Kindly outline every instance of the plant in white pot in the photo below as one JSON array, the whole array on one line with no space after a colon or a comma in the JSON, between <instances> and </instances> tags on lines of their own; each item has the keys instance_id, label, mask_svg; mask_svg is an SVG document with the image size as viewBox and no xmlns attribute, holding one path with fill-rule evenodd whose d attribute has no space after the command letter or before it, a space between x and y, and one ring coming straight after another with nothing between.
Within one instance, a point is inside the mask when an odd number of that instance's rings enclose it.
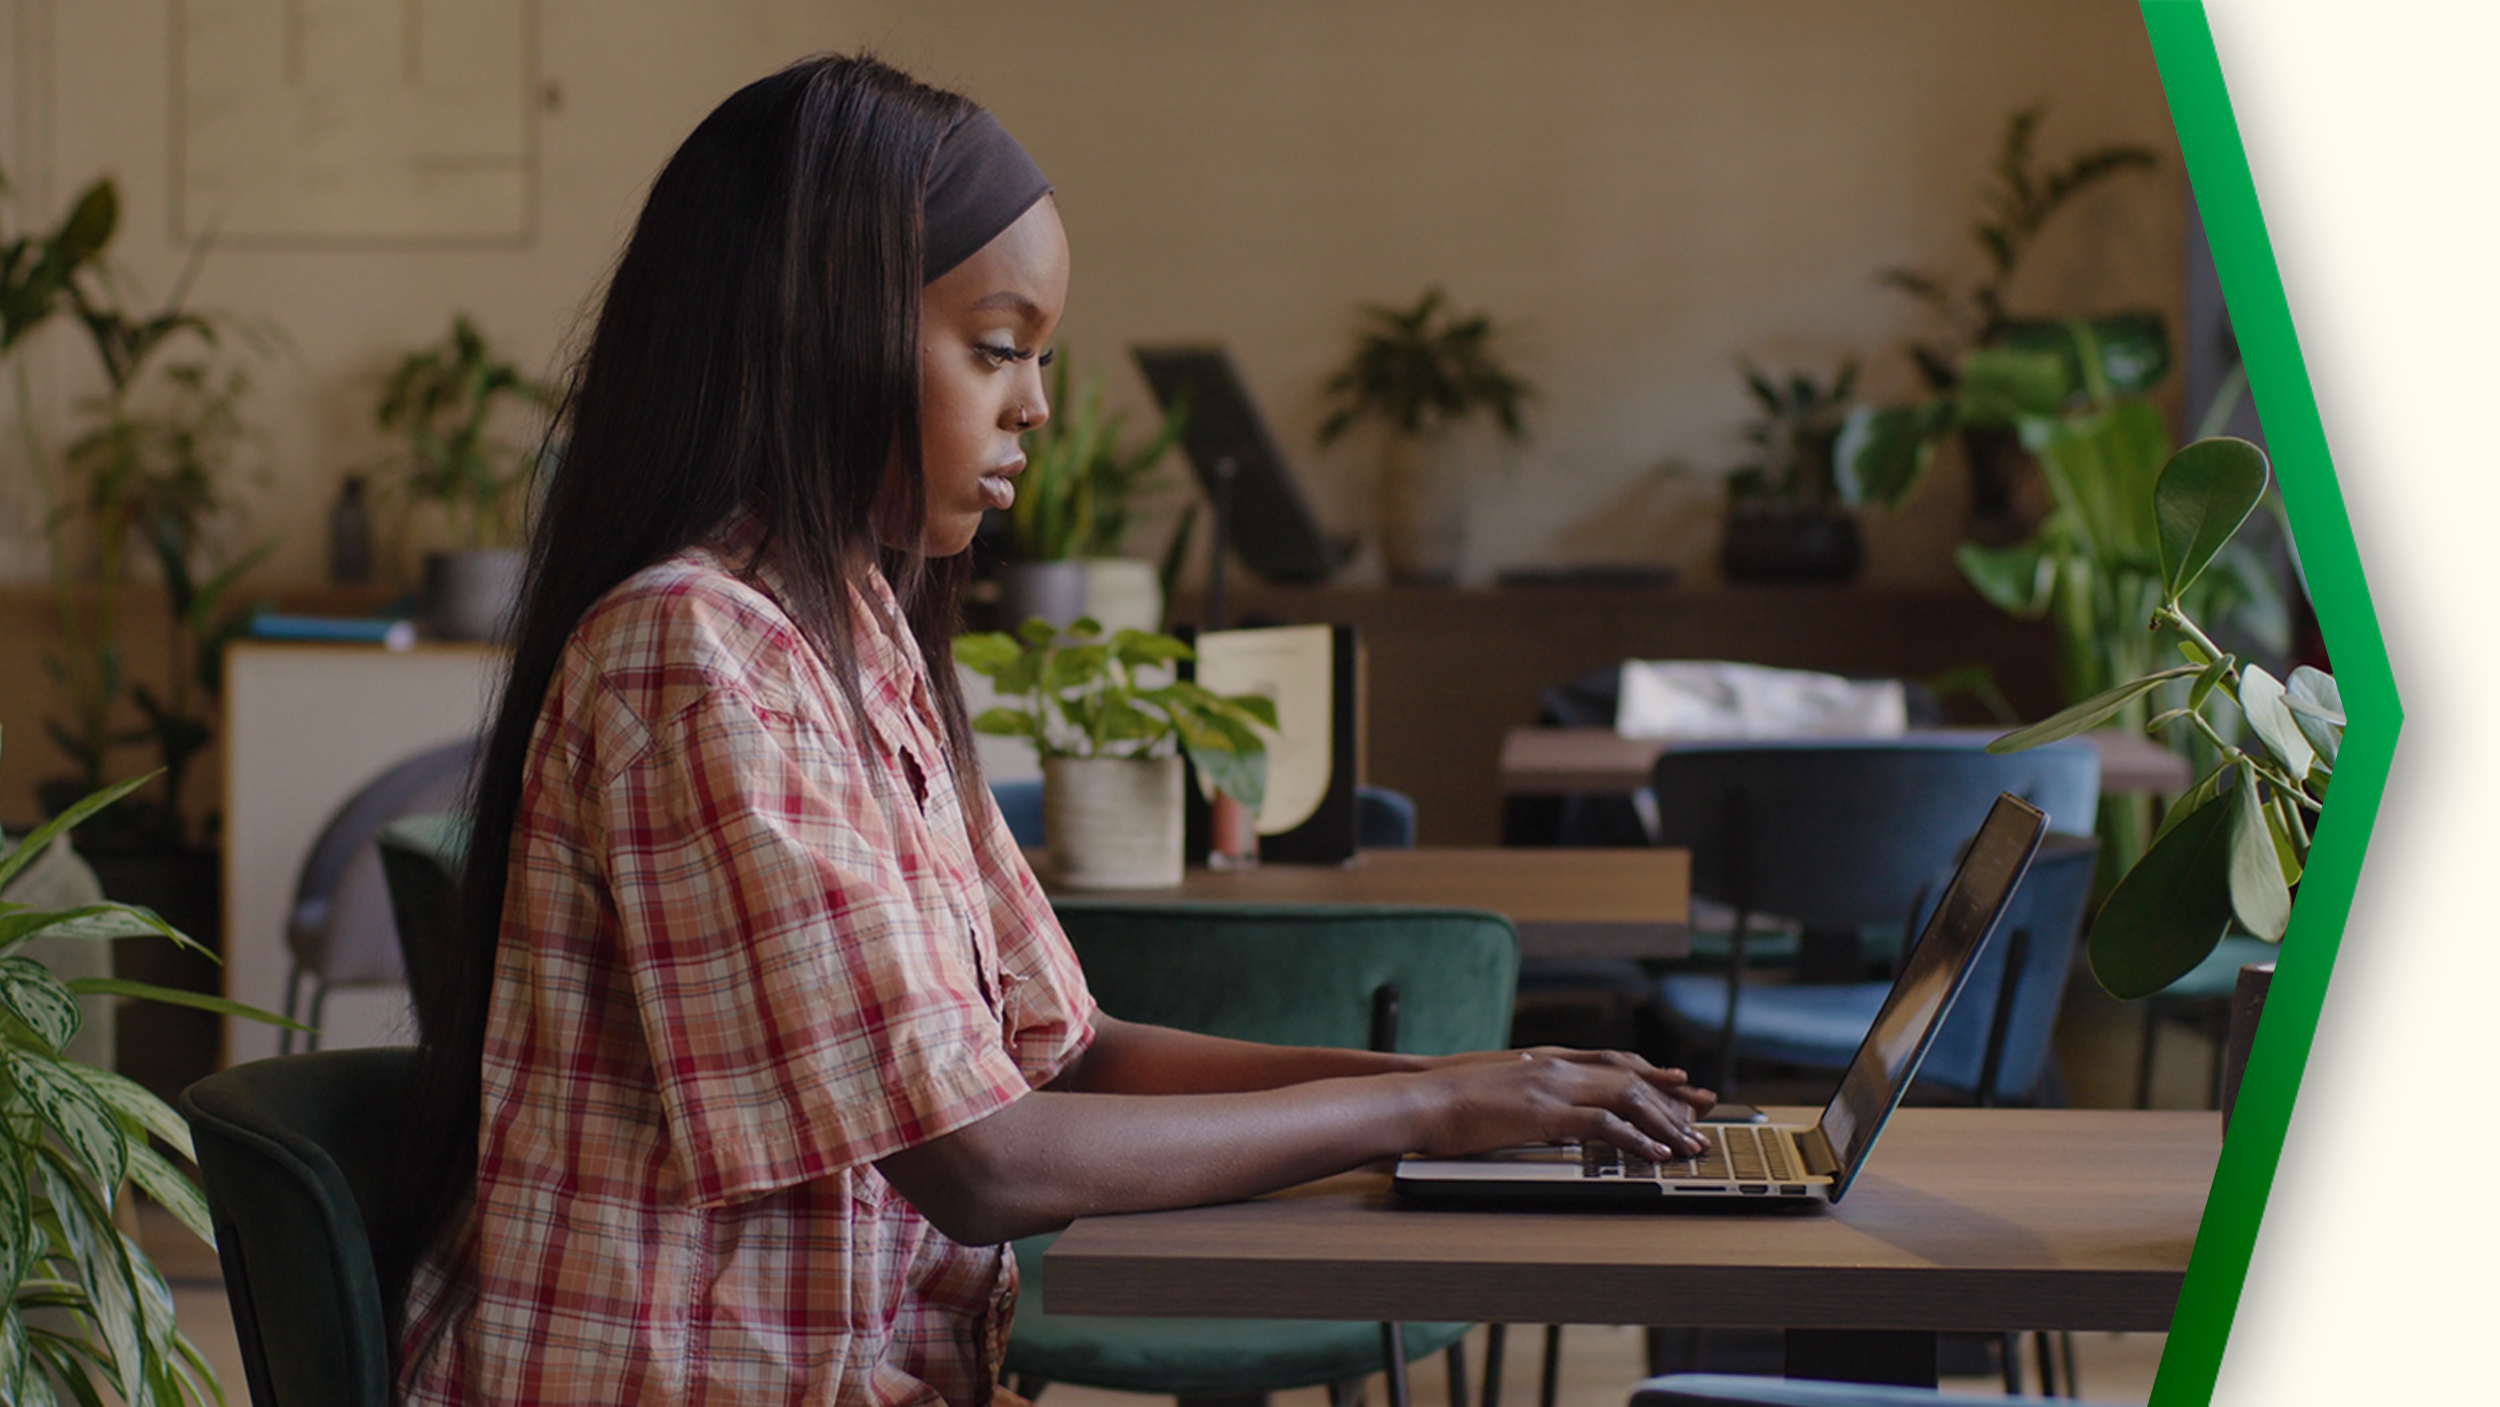
<instances>
[{"instance_id":1,"label":"plant in white pot","mask_svg":"<svg viewBox=\"0 0 2500 1407\"><path fill-rule=\"evenodd\" d=\"M522 509L540 466L538 453L500 439L494 432L496 420L552 403L551 393L496 355L467 315L456 315L450 333L440 342L408 353L389 376L377 412L377 424L406 438L405 450L394 459L398 489L411 505L431 504L441 509L454 545L426 558L423 596L429 626L439 637L470 640L497 640L509 626L520 585L522 554L517 547Z\"/></svg>"},{"instance_id":2,"label":"plant in white pot","mask_svg":"<svg viewBox=\"0 0 2500 1407\"><path fill-rule=\"evenodd\" d=\"M1073 394L1067 356L1057 359L1050 391L1051 419L1025 436L1027 467L1015 482L1015 502L1004 514L1001 621L1040 618L1062 627L1089 616L1110 629L1156 630L1161 626L1166 584L1194 521L1194 513L1182 517L1161 573L1150 563L1120 555L1139 499L1159 486L1156 470L1181 433L1183 415L1169 414L1156 434L1139 446L1128 443L1125 414L1104 412L1100 376L1090 375Z\"/></svg>"},{"instance_id":3,"label":"plant in white pot","mask_svg":"<svg viewBox=\"0 0 2500 1407\"><path fill-rule=\"evenodd\" d=\"M1536 388L1510 371L1494 350L1495 327L1487 314L1460 315L1449 308L1444 291L1429 288L1412 308L1366 305L1348 359L1323 387L1335 406L1318 433L1322 444L1330 444L1361 419L1379 419L1388 431L1377 486L1377 525L1385 564L1393 580L1444 584L1455 575L1464 538L1458 495L1435 462L1445 430L1480 413L1490 415L1508 439L1523 437L1522 407Z\"/></svg>"},{"instance_id":4,"label":"plant in white pot","mask_svg":"<svg viewBox=\"0 0 2500 1407\"><path fill-rule=\"evenodd\" d=\"M991 681L1001 702L974 718L976 731L1030 740L1044 767L1044 834L1058 881L1076 888L1154 888L1178 885L1184 865L1183 754L1215 788L1255 811L1264 799L1267 756L1263 733L1277 726L1273 701L1256 695L1220 696L1189 680L1154 681L1175 663L1194 657L1186 643L1167 635L1124 628L1107 636L1093 619L1082 617L1063 632L1042 619L1027 620L1014 635L993 631L959 636L953 650L957 662Z\"/></svg>"}]
</instances>

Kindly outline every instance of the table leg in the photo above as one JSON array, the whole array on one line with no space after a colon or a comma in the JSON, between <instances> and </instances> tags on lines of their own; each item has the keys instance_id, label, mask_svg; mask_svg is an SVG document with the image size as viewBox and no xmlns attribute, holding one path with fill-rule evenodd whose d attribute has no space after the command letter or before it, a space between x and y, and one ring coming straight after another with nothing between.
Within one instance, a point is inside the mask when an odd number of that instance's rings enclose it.
<instances>
[{"instance_id":1,"label":"table leg","mask_svg":"<svg viewBox=\"0 0 2500 1407\"><path fill-rule=\"evenodd\" d=\"M1937 1385L1937 1333L1930 1331L1791 1329L1786 1331L1786 1377L1929 1387Z\"/></svg>"}]
</instances>

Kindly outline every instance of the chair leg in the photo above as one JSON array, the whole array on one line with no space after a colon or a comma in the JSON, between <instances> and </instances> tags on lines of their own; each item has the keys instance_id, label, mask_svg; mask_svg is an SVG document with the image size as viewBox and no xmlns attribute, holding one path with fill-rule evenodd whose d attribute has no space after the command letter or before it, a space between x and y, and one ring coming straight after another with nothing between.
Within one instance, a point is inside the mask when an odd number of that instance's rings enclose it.
<instances>
[{"instance_id":1,"label":"chair leg","mask_svg":"<svg viewBox=\"0 0 2500 1407\"><path fill-rule=\"evenodd\" d=\"M1466 1380L1467 1369L1463 1339L1449 1345L1445 1353L1449 1407L1469 1407L1469 1396Z\"/></svg>"},{"instance_id":2,"label":"chair leg","mask_svg":"<svg viewBox=\"0 0 2500 1407\"><path fill-rule=\"evenodd\" d=\"M1540 1378L1539 1407L1556 1407L1559 1383L1559 1363L1563 1327L1559 1324L1547 1324L1545 1331Z\"/></svg>"},{"instance_id":3,"label":"chair leg","mask_svg":"<svg viewBox=\"0 0 2500 1407\"><path fill-rule=\"evenodd\" d=\"M2154 1057L2158 1039L2159 1017L2158 1007L2156 1001L2148 1000L2144 1005L2135 1106L2139 1110L2149 1110L2153 1079Z\"/></svg>"},{"instance_id":4,"label":"chair leg","mask_svg":"<svg viewBox=\"0 0 2500 1407\"><path fill-rule=\"evenodd\" d=\"M2023 1389L2021 1358L2021 1332L2008 1330L2001 1333L1999 1345L2000 1365L2005 1396L2021 1396Z\"/></svg>"},{"instance_id":5,"label":"chair leg","mask_svg":"<svg viewBox=\"0 0 2500 1407\"><path fill-rule=\"evenodd\" d=\"M1507 1325L1500 1323L1486 1325L1486 1348L1483 1366L1484 1378L1481 1407L1499 1407L1503 1376Z\"/></svg>"},{"instance_id":6,"label":"chair leg","mask_svg":"<svg viewBox=\"0 0 2500 1407\"><path fill-rule=\"evenodd\" d=\"M320 1046L320 1034L321 1012L326 995L327 983L316 975L312 982L309 1006L303 1023L312 1029L304 1036L305 1050L309 1052L318 1050Z\"/></svg>"},{"instance_id":7,"label":"chair leg","mask_svg":"<svg viewBox=\"0 0 2500 1407\"><path fill-rule=\"evenodd\" d=\"M2055 1365L2052 1354L2051 1334L2047 1331L2038 1331L2033 1334L2035 1358L2043 1396L2048 1397L2063 1395L2071 1396L2071 1387L2066 1394L2060 1394L2057 1387Z\"/></svg>"},{"instance_id":8,"label":"chair leg","mask_svg":"<svg viewBox=\"0 0 2500 1407\"><path fill-rule=\"evenodd\" d=\"M2062 1330L2058 1332L2059 1346L2059 1355L2062 1362L2066 1395L2072 1398L2081 1398L2081 1392L2076 1363L2074 1333L2070 1330Z\"/></svg>"},{"instance_id":9,"label":"chair leg","mask_svg":"<svg viewBox=\"0 0 2500 1407\"><path fill-rule=\"evenodd\" d=\"M1362 1407L1364 1395L1365 1378L1348 1378L1329 1383L1327 1388L1331 1407Z\"/></svg>"},{"instance_id":10,"label":"chair leg","mask_svg":"<svg viewBox=\"0 0 2500 1407\"><path fill-rule=\"evenodd\" d=\"M1388 1407L1411 1407L1407 1378L1401 1326L1394 1321L1385 1321L1379 1326L1387 1387Z\"/></svg>"},{"instance_id":11,"label":"chair leg","mask_svg":"<svg viewBox=\"0 0 2500 1407\"><path fill-rule=\"evenodd\" d=\"M291 1021L295 1020L299 989L303 973L302 964L297 961L291 961L281 1014ZM285 1055L291 1054L295 1033L290 1027L280 1027L278 1054Z\"/></svg>"}]
</instances>

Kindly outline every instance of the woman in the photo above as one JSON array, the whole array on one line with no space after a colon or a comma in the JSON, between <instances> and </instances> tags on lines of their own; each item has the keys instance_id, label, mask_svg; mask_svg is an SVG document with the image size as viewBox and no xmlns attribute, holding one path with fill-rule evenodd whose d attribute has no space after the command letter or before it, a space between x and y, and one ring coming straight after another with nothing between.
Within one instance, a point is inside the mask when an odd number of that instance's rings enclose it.
<instances>
[{"instance_id":1,"label":"woman","mask_svg":"<svg viewBox=\"0 0 2500 1407\"><path fill-rule=\"evenodd\" d=\"M1089 1214L1241 1198L1414 1148L1457 1153L1540 1139L1602 1137L1654 1158L1701 1147L1691 1121L1710 1096L1631 1057L1549 1052L1442 1059L1251 1045L1126 1024L1095 1011L1068 947L979 778L949 652L967 549L983 511L1012 503L1021 435L1048 419L1040 372L1067 293L1068 248L1046 181L987 113L867 59L819 58L755 83L714 111L662 171L614 277L566 407L567 452L537 522L515 655L479 791L459 950L424 1006L416 1240L381 1250L407 1296L400 1383L411 1402L986 1402L1014 1299L1013 1259L997 1244Z\"/></svg>"}]
</instances>

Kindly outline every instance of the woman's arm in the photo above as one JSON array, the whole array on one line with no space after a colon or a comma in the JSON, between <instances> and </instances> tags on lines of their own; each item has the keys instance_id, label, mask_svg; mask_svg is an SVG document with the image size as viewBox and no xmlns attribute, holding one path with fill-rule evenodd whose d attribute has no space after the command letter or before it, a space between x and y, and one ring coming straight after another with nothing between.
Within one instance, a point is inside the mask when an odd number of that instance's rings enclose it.
<instances>
[{"instance_id":1,"label":"woman's arm","mask_svg":"<svg viewBox=\"0 0 2500 1407\"><path fill-rule=\"evenodd\" d=\"M1159 1094L1206 1094L1257 1091L1337 1077L1419 1071L1433 1066L1433 1058L1347 1049L1274 1046L1122 1021L1096 1011L1093 1017L1094 1040L1049 1086L1051 1090L1090 1093Z\"/></svg>"},{"instance_id":2,"label":"woman's arm","mask_svg":"<svg viewBox=\"0 0 2500 1407\"><path fill-rule=\"evenodd\" d=\"M1460 1154L1531 1142L1599 1139L1662 1161L1706 1146L1691 1121L1708 1096L1688 1089L1680 1072L1657 1070L1633 1055L1558 1050L1443 1059L1268 1048L1116 1023L1109 1050L1088 1053L1072 1089L1055 1082L963 1128L880 1160L878 1168L941 1232L964 1244L983 1244L1056 1229L1083 1215L1196 1205L1252 1196L1409 1151ZM1334 1061L1419 1063L1425 1067L1371 1074L1325 1075L1275 1087L1202 1094L1084 1093L1160 1049L1171 1052L1180 1068L1271 1075ZM1115 1057L1096 1068L1095 1054Z\"/></svg>"}]
</instances>

